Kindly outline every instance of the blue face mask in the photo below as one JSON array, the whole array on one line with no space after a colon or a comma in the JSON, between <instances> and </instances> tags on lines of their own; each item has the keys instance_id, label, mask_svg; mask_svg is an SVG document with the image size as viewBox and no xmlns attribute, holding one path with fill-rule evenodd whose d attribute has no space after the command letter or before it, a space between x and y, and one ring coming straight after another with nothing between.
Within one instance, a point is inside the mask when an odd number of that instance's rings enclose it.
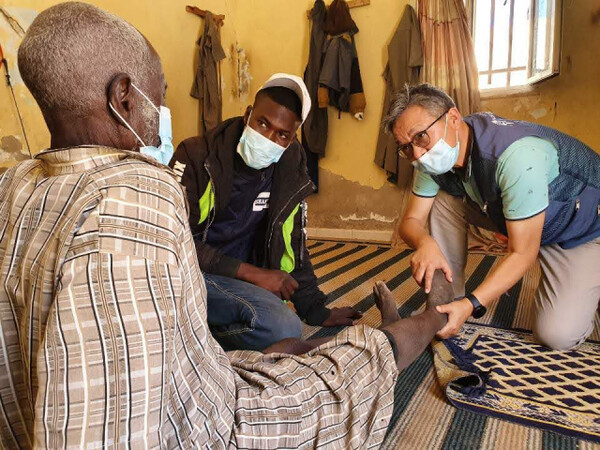
<instances>
[{"instance_id":1,"label":"blue face mask","mask_svg":"<svg viewBox=\"0 0 600 450\"><path fill-rule=\"evenodd\" d=\"M248 166L255 169L263 169L273 164L278 162L286 148L279 145L265 137L249 126L250 117L241 137L237 148L237 152Z\"/></svg>"},{"instance_id":2,"label":"blue face mask","mask_svg":"<svg viewBox=\"0 0 600 450\"><path fill-rule=\"evenodd\" d=\"M174 153L174 148L172 142L172 129L170 109L164 106L157 108L151 100L139 89L131 82L131 86L139 92L152 106L159 114L159 131L160 147L151 146L147 146L140 137L115 109L109 102L109 106L112 110L135 136L142 145L139 152L150 157L163 164L168 165Z\"/></svg>"},{"instance_id":3,"label":"blue face mask","mask_svg":"<svg viewBox=\"0 0 600 450\"><path fill-rule=\"evenodd\" d=\"M444 136L428 151L417 160L412 162L412 164L418 171L433 175L440 175L448 172L451 170L458 160L460 144L458 138L458 129L456 133L456 145L452 148L445 140L447 131L448 117L446 114L446 122Z\"/></svg>"}]
</instances>

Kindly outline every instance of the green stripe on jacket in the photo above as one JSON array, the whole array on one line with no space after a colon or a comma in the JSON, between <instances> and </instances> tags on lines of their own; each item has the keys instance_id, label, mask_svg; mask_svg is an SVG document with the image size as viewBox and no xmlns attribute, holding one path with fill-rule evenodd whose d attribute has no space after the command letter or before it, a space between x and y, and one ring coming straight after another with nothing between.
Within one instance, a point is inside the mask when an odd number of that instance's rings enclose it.
<instances>
[{"instance_id":1,"label":"green stripe on jacket","mask_svg":"<svg viewBox=\"0 0 600 450\"><path fill-rule=\"evenodd\" d=\"M294 251L292 247L291 239L294 226L294 217L298 212L300 208L300 204L299 203L288 217L283 224L282 228L282 232L285 246L285 249L281 259L280 266L281 270L290 273L294 270L295 266L295 258Z\"/></svg>"},{"instance_id":2,"label":"green stripe on jacket","mask_svg":"<svg viewBox=\"0 0 600 450\"><path fill-rule=\"evenodd\" d=\"M212 188L212 182L209 180L205 191L199 201L200 217L198 224L203 223L208 217L210 212L215 206L215 197L214 192Z\"/></svg>"}]
</instances>

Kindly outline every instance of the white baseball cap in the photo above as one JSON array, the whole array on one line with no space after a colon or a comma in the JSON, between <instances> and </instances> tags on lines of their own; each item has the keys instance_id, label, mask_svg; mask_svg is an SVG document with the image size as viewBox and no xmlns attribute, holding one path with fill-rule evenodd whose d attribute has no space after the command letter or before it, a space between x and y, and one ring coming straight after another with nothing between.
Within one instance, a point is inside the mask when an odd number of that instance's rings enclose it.
<instances>
[{"instance_id":1,"label":"white baseball cap","mask_svg":"<svg viewBox=\"0 0 600 450\"><path fill-rule=\"evenodd\" d=\"M304 122L308 116L311 108L311 98L303 79L298 76L284 73L276 73L270 77L267 81L259 90L260 91L267 88L274 87L283 87L291 90L298 95L302 105L302 122Z\"/></svg>"}]
</instances>

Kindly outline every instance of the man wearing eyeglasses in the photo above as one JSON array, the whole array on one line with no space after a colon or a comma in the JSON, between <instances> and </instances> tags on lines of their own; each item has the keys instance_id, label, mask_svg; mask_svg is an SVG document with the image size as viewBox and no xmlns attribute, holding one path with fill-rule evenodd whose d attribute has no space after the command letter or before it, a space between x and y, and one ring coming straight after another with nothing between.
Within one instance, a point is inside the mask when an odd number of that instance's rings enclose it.
<instances>
[{"instance_id":1,"label":"man wearing eyeglasses","mask_svg":"<svg viewBox=\"0 0 600 450\"><path fill-rule=\"evenodd\" d=\"M411 196L405 213L398 227L399 237L416 250L411 261L414 279L429 293L435 269L441 269L454 289L456 301L439 307L437 311L449 314L448 324L437 334L443 339L456 334L470 315L478 319L486 313L486 306L517 283L538 257L543 273L535 297L534 335L539 342L556 349L569 349L581 344L593 332L595 315L600 299L600 155L576 139L553 129L531 123L503 119L487 112L462 117L451 98L433 85L421 84L398 93L384 121L385 129L394 135L400 156L409 159L416 169ZM503 233L508 239L508 253L473 292L465 292L465 275L468 223Z\"/></svg>"}]
</instances>

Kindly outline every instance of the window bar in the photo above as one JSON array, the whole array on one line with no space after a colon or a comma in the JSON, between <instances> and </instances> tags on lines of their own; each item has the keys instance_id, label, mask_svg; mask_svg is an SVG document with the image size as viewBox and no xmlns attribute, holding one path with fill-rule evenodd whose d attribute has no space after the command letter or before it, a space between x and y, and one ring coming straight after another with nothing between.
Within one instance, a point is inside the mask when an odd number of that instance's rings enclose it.
<instances>
[{"instance_id":1,"label":"window bar","mask_svg":"<svg viewBox=\"0 0 600 450\"><path fill-rule=\"evenodd\" d=\"M508 49L508 61L507 66L509 70L507 72L507 87L511 85L511 71L510 69L512 65L512 52L513 38L514 18L514 14L515 0L510 0L509 26L509 33L508 40L509 38Z\"/></svg>"},{"instance_id":2,"label":"window bar","mask_svg":"<svg viewBox=\"0 0 600 450\"><path fill-rule=\"evenodd\" d=\"M556 8L556 2L553 0L548 0L546 4L546 28L545 51L545 55L546 59L545 70L552 69L552 64L551 64L553 56L552 35L554 27L556 15L553 10Z\"/></svg>"},{"instance_id":3,"label":"window bar","mask_svg":"<svg viewBox=\"0 0 600 450\"><path fill-rule=\"evenodd\" d=\"M493 63L493 47L494 35L495 13L495 0L491 0L490 17L490 33L489 56L489 61L488 68L489 72L488 79L488 85L492 83L492 72L491 74Z\"/></svg>"},{"instance_id":4,"label":"window bar","mask_svg":"<svg viewBox=\"0 0 600 450\"><path fill-rule=\"evenodd\" d=\"M536 8L536 0L531 0L529 15L530 23L530 37L529 50L528 73L528 78L531 78L533 75L534 67L535 41L535 33L536 15L537 17Z\"/></svg>"},{"instance_id":5,"label":"window bar","mask_svg":"<svg viewBox=\"0 0 600 450\"><path fill-rule=\"evenodd\" d=\"M509 71L517 71L526 70L528 66L516 66L518 67L507 68L493 69L491 72L492 74L503 73ZM482 71L478 72L480 76L481 75L489 75L490 71L485 70L487 71Z\"/></svg>"}]
</instances>

